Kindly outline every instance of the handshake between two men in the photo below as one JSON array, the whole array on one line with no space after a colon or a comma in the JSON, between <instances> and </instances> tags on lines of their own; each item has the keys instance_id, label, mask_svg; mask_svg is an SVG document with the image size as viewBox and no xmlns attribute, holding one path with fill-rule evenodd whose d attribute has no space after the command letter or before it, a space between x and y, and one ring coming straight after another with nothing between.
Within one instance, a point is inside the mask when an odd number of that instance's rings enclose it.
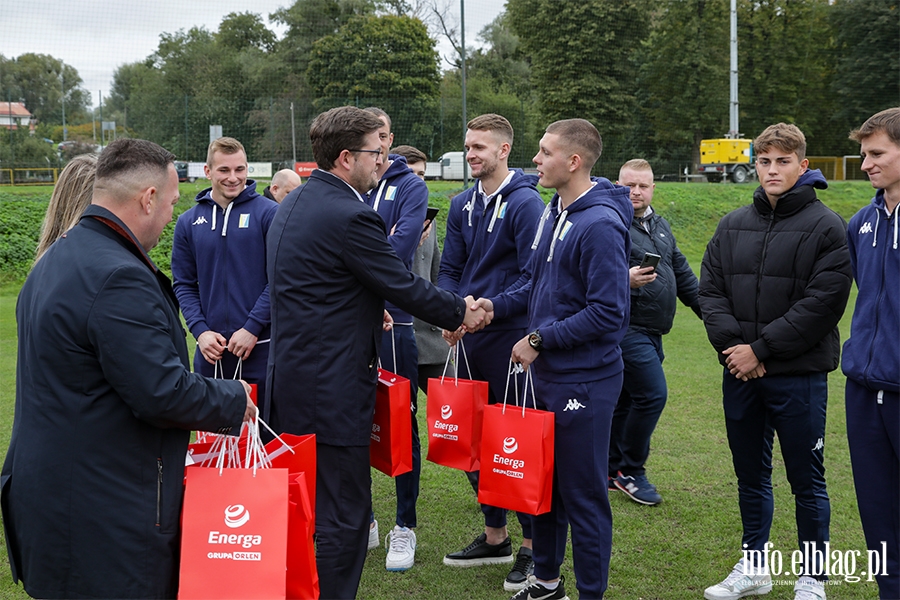
<instances>
[{"instance_id":1,"label":"handshake between two men","mask_svg":"<svg viewBox=\"0 0 900 600\"><path fill-rule=\"evenodd\" d=\"M483 298L476 301L472 295L464 297L467 307L465 316L462 325L454 332L443 331L444 338L450 345L454 345L466 332L475 332L480 330L489 325L493 318L493 306L489 300ZM389 331L393 325L393 319L388 311L384 310L384 316L383 327L384 331Z\"/></svg>"},{"instance_id":2,"label":"handshake between two men","mask_svg":"<svg viewBox=\"0 0 900 600\"><path fill-rule=\"evenodd\" d=\"M467 332L476 332L490 324L494 317L494 307L491 301L486 298L475 299L471 296L466 297L468 309L463 325L455 331L443 330L442 335L445 340L451 346L455 345ZM537 358L539 351L529 341L527 334L513 346L511 353L512 360L526 368Z\"/></svg>"}]
</instances>

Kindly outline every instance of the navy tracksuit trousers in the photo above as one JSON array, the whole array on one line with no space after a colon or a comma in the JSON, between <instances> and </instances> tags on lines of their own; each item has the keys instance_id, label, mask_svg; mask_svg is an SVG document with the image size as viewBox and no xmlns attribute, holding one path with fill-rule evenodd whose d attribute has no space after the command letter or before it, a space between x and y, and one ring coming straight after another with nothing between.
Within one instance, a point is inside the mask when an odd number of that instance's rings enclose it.
<instances>
[{"instance_id":1,"label":"navy tracksuit trousers","mask_svg":"<svg viewBox=\"0 0 900 600\"><path fill-rule=\"evenodd\" d=\"M607 475L610 430L613 413L622 387L622 373L597 381L568 384L543 380L535 370L534 382L538 408L555 413L555 464L552 505L550 512L534 517L533 558L535 562L534 574L538 579L551 580L559 576L565 552L569 524L572 530L573 563L579 597L583 600L602 598L608 584L608 571L612 541L612 516L608 498Z\"/></svg>"},{"instance_id":2,"label":"navy tracksuit trousers","mask_svg":"<svg viewBox=\"0 0 900 600\"><path fill-rule=\"evenodd\" d=\"M800 549L804 542L814 542L819 550L824 550L824 542L829 540L830 504L825 484L823 457L827 399L827 374L823 372L797 376L769 375L744 382L734 377L725 369L723 376L723 402L728 440L738 481L739 502L743 528L742 548L746 550L762 550L769 537L774 507L771 478L773 437L777 433L791 490L795 498L795 512ZM803 565L810 576L823 580L824 564Z\"/></svg>"},{"instance_id":3,"label":"navy tracksuit trousers","mask_svg":"<svg viewBox=\"0 0 900 600\"><path fill-rule=\"evenodd\" d=\"M880 597L885 600L900 598L900 394L872 391L848 378L846 384L846 422L852 468L860 515L868 549L881 554L884 541L887 555L886 566L876 573Z\"/></svg>"}]
</instances>

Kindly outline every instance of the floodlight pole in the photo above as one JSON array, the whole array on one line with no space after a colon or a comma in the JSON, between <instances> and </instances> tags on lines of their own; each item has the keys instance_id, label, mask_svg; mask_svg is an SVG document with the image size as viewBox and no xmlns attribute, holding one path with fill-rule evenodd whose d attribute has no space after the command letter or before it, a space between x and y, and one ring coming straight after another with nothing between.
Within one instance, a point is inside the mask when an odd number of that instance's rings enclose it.
<instances>
[{"instance_id":1,"label":"floodlight pole","mask_svg":"<svg viewBox=\"0 0 900 600\"><path fill-rule=\"evenodd\" d=\"M729 130L727 137L734 139L740 137L739 128L738 76L737 31L737 15L736 0L731 0L730 13L730 109L729 113L730 117Z\"/></svg>"},{"instance_id":2,"label":"floodlight pole","mask_svg":"<svg viewBox=\"0 0 900 600\"><path fill-rule=\"evenodd\" d=\"M67 131L65 109L65 96L64 79L64 75L61 70L60 75L62 97L61 95L62 113L63 137L63 141L67 141Z\"/></svg>"},{"instance_id":3,"label":"floodlight pole","mask_svg":"<svg viewBox=\"0 0 900 600\"><path fill-rule=\"evenodd\" d=\"M465 33L464 0L460 0L461 22L461 82L462 104L462 121L463 143L463 169L464 189L468 188L468 184L469 180L468 175L467 161L465 159L465 138L467 123L466 92L466 75L465 42Z\"/></svg>"},{"instance_id":4,"label":"floodlight pole","mask_svg":"<svg viewBox=\"0 0 900 600\"><path fill-rule=\"evenodd\" d=\"M292 155L293 159L292 170L297 162L296 151L296 144L295 123L294 104L292 101L290 104L291 120L292 142Z\"/></svg>"}]
</instances>

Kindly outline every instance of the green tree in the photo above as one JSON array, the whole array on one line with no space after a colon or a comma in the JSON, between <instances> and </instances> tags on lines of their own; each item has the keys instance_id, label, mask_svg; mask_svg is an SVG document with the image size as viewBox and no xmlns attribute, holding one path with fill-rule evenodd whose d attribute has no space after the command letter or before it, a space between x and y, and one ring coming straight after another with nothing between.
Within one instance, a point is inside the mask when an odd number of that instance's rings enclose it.
<instances>
[{"instance_id":1,"label":"green tree","mask_svg":"<svg viewBox=\"0 0 900 600\"><path fill-rule=\"evenodd\" d=\"M391 115L396 143L406 143L428 148L434 135L439 81L435 43L422 22L407 16L354 16L334 34L322 38L313 44L306 74L318 109L322 110L343 104L378 105Z\"/></svg>"},{"instance_id":2,"label":"green tree","mask_svg":"<svg viewBox=\"0 0 900 600\"><path fill-rule=\"evenodd\" d=\"M583 0L579 2L559 2L555 0L508 0L507 9L512 29L519 37L524 51L530 58L534 84L538 95L541 111L547 121L576 117L586 118L596 124L603 135L624 133L632 126L635 109L634 85L635 74L629 58L636 41L644 38L648 17L643 0Z\"/></svg>"},{"instance_id":3,"label":"green tree","mask_svg":"<svg viewBox=\"0 0 900 600\"><path fill-rule=\"evenodd\" d=\"M830 92L833 69L831 62L834 34L828 15L831 8L828 0L742 0L739 4L738 17L741 130L751 137L758 135L765 127L777 122L793 122L805 132L810 154L827 154L834 151L828 141L834 129L833 117L838 108Z\"/></svg>"},{"instance_id":4,"label":"green tree","mask_svg":"<svg viewBox=\"0 0 900 600\"><path fill-rule=\"evenodd\" d=\"M265 26L259 15L247 12L241 13L232 12L224 17L215 36L219 47L240 51L251 48L267 52L271 51L274 47L276 40L275 34Z\"/></svg>"},{"instance_id":5,"label":"green tree","mask_svg":"<svg viewBox=\"0 0 900 600\"><path fill-rule=\"evenodd\" d=\"M503 12L481 30L478 37L486 46L467 52L467 119L486 113L500 114L509 120L515 130L515 138L509 161L512 167L530 167L544 123L537 108L537 97L531 81L531 67L522 51L520 40L510 27L507 13ZM435 157L447 151L461 150L464 137L462 111L460 70L458 66L444 72L441 84L441 115L442 127L436 140L436 149L430 153Z\"/></svg>"},{"instance_id":6,"label":"green tree","mask_svg":"<svg viewBox=\"0 0 900 600\"><path fill-rule=\"evenodd\" d=\"M25 53L14 59L7 59L0 55L0 101L23 101L26 107L35 117L40 125L52 126L62 123L62 106L65 99L66 119L68 123L79 123L87 118L90 101L90 93L82 88L83 81L75 68L52 56L43 54Z\"/></svg>"},{"instance_id":7,"label":"green tree","mask_svg":"<svg viewBox=\"0 0 900 600\"><path fill-rule=\"evenodd\" d=\"M837 133L845 138L848 131L858 127L871 115L883 109L900 105L900 8L896 0L837 0L831 12L831 20L835 35L835 56L836 71L832 86L832 92L837 102L840 127ZM846 153L855 153L859 149L854 141L844 146Z\"/></svg>"},{"instance_id":8,"label":"green tree","mask_svg":"<svg viewBox=\"0 0 900 600\"><path fill-rule=\"evenodd\" d=\"M665 160L690 159L695 164L699 162L699 143L702 138L721 137L727 131L729 118L729 31L727 3L717 0L664 0L658 4L651 21L651 31L640 47L637 92L646 124L638 127L641 139L635 141L633 153L649 159Z\"/></svg>"},{"instance_id":9,"label":"green tree","mask_svg":"<svg viewBox=\"0 0 900 600\"><path fill-rule=\"evenodd\" d=\"M284 37L277 45L276 53L281 61L285 63L293 76L293 84L305 87L305 77L313 44L321 38L335 33L354 16L373 15L377 7L373 0L297 0L290 7L280 9L271 15L272 20L288 27Z\"/></svg>"}]
</instances>

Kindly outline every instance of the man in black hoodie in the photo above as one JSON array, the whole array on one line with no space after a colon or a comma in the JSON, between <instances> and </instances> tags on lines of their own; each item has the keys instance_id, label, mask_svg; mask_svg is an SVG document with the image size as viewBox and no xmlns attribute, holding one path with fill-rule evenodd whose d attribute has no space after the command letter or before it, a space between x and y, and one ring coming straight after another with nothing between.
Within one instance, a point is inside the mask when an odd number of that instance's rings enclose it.
<instances>
[{"instance_id":1,"label":"man in black hoodie","mask_svg":"<svg viewBox=\"0 0 900 600\"><path fill-rule=\"evenodd\" d=\"M725 580L704 590L707 600L729 600L770 591L773 584L762 554L768 541L774 506L771 481L773 436L777 431L787 474L795 500L799 546L814 557L796 573L795 600L825 600L823 563L812 552L824 552L829 537L830 505L824 477L823 455L827 397L827 372L837 369L840 349L838 326L849 296L852 275L843 219L817 200L814 188L826 189L827 183L819 170L809 171L804 134L795 126L781 123L768 127L754 142L759 187L754 194L753 204L731 212L721 220L707 248L701 269L700 302L708 337L724 367L723 400L727 434L737 477L743 530L743 556Z\"/></svg>"}]
</instances>

